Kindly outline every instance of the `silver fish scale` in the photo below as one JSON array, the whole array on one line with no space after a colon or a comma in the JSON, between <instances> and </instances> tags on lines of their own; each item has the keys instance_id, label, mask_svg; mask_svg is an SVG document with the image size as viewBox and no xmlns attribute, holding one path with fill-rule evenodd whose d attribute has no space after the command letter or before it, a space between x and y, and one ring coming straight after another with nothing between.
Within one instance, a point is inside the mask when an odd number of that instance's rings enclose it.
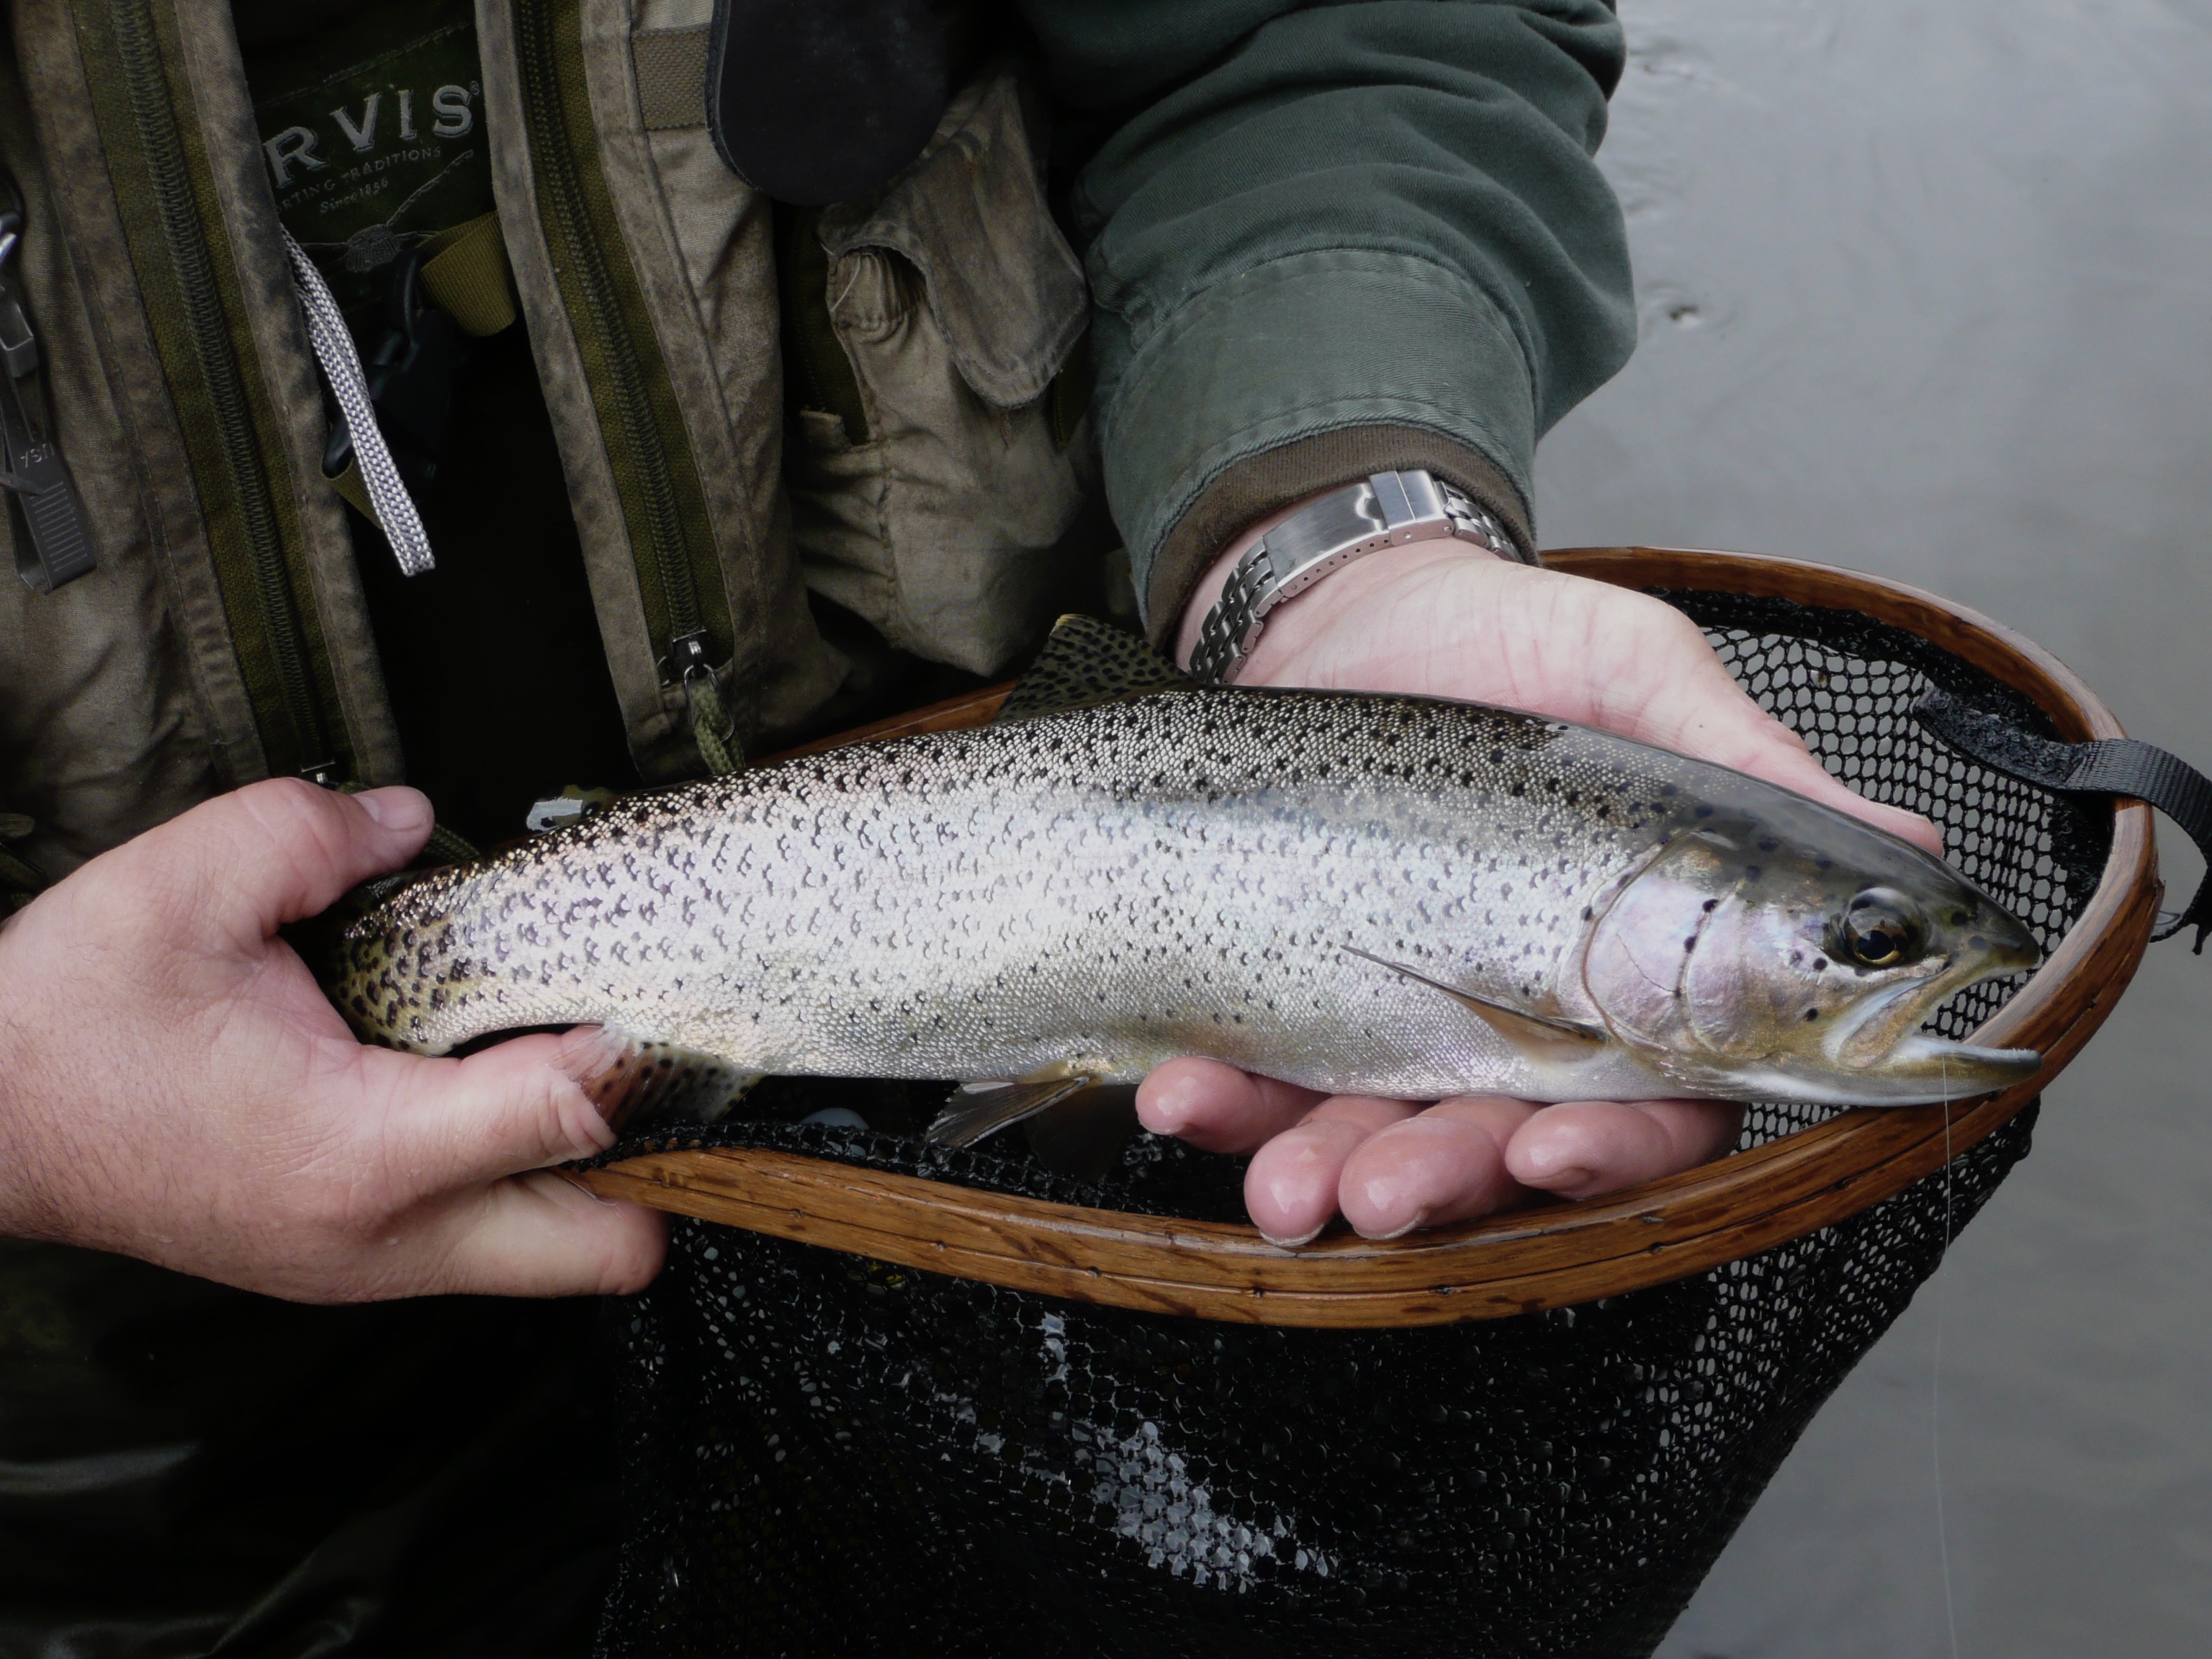
<instances>
[{"instance_id":1,"label":"silver fish scale","mask_svg":"<svg viewBox=\"0 0 2212 1659\"><path fill-rule=\"evenodd\" d=\"M1354 953L1362 951L1482 997L1575 1013L1580 988L1561 980L1600 892L1692 819L1693 791L1717 769L1624 740L1505 710L1350 694L1211 690L1173 694L840 750L635 799L499 858L419 882L349 936L351 972L340 1000L367 1036L428 1053L494 1030L583 1021L710 1052L751 1073L926 1078L1018 1078L1066 1070L1133 1081L1164 1058L1201 1054L1315 1088L1419 1097L1486 1090L1556 1096L1559 1083L1456 1000ZM1608 1044L1614 1093L1652 1093L1656 1079ZM1607 1079L1583 1076L1575 1092L1603 1095Z\"/></svg>"}]
</instances>

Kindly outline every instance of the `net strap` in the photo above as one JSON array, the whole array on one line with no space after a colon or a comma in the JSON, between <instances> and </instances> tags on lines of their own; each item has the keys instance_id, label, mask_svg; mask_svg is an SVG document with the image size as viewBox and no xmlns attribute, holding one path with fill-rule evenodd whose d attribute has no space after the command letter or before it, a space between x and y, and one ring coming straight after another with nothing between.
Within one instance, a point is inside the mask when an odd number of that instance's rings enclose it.
<instances>
[{"instance_id":1,"label":"net strap","mask_svg":"<svg viewBox=\"0 0 2212 1659\"><path fill-rule=\"evenodd\" d=\"M2161 917L2153 941L2163 940L2187 928L2196 928L2194 951L2202 955L2207 934L2212 933L2212 781L2172 753L2138 739L2104 739L2070 744L2035 735L1942 690L1930 690L1912 711L1917 722L1945 744L1982 764L2023 782L2053 791L2126 796L2140 799L2166 813L2187 834L2208 861L2208 872L2186 908L2178 915Z\"/></svg>"}]
</instances>

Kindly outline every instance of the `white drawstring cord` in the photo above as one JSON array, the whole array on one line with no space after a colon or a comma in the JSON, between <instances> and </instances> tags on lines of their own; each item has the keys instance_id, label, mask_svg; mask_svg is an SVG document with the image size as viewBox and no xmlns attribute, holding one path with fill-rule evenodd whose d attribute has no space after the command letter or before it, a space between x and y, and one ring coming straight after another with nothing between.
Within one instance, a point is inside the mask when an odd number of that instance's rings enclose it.
<instances>
[{"instance_id":1,"label":"white drawstring cord","mask_svg":"<svg viewBox=\"0 0 2212 1659\"><path fill-rule=\"evenodd\" d=\"M373 515L392 548L404 575L413 576L432 569L435 564L420 517L398 474L376 421L364 371L349 331L319 269L288 229L283 232L306 319L310 345L345 419Z\"/></svg>"}]
</instances>

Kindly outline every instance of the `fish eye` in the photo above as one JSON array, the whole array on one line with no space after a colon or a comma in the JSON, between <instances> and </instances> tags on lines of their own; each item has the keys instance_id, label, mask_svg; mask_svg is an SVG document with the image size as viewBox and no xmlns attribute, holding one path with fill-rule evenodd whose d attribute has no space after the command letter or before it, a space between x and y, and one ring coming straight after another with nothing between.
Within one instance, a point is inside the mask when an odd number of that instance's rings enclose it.
<instances>
[{"instance_id":1,"label":"fish eye","mask_svg":"<svg viewBox=\"0 0 2212 1659\"><path fill-rule=\"evenodd\" d=\"M1838 955L1863 967L1890 968L1917 960L1924 951L1925 928L1917 906L1906 896L1888 888L1871 888L1852 897L1833 929Z\"/></svg>"}]
</instances>

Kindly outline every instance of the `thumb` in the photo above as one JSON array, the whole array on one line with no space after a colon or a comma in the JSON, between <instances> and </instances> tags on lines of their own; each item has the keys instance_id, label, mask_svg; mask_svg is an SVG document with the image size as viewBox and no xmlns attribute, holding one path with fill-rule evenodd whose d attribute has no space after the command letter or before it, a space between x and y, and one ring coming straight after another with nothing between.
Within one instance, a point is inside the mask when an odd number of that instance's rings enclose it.
<instances>
[{"instance_id":1,"label":"thumb","mask_svg":"<svg viewBox=\"0 0 2212 1659\"><path fill-rule=\"evenodd\" d=\"M393 1112L385 1120L381 1162L397 1176L416 1219L389 1268L411 1275L425 1274L441 1291L539 1296L635 1291L650 1280L660 1266L665 1231L661 1218L637 1206L599 1199L546 1167L605 1150L616 1138L580 1082L605 1064L608 1044L597 1027L578 1027L563 1035L535 1034L511 1039L459 1060L431 1060L377 1050L361 1051L365 1064L388 1071Z\"/></svg>"},{"instance_id":2,"label":"thumb","mask_svg":"<svg viewBox=\"0 0 2212 1659\"><path fill-rule=\"evenodd\" d=\"M1652 712L1656 723L1673 726L1674 733L1663 744L1707 758L1791 791L1850 816L1941 857L1943 850L1941 833L1928 818L1906 810L1869 800L1830 773L1809 750L1799 735L1761 708L1715 663L1714 676L1726 684L1697 687L1686 696L1665 696Z\"/></svg>"},{"instance_id":3,"label":"thumb","mask_svg":"<svg viewBox=\"0 0 2212 1659\"><path fill-rule=\"evenodd\" d=\"M279 779L258 782L206 802L129 844L137 857L155 862L160 879L146 890L178 895L189 903L191 921L230 925L239 933L267 937L279 926L318 914L358 883L401 867L419 851L432 829L432 813L427 799L413 789L391 787L347 796L298 780Z\"/></svg>"},{"instance_id":4,"label":"thumb","mask_svg":"<svg viewBox=\"0 0 2212 1659\"><path fill-rule=\"evenodd\" d=\"M378 1049L362 1050L362 1064L384 1071L393 1111L382 1127L392 1139L384 1155L418 1193L459 1188L594 1154L614 1144L616 1135L582 1085L605 1066L607 1045L598 1027L577 1027L565 1034L538 1033L508 1039L460 1060L427 1059Z\"/></svg>"}]
</instances>

